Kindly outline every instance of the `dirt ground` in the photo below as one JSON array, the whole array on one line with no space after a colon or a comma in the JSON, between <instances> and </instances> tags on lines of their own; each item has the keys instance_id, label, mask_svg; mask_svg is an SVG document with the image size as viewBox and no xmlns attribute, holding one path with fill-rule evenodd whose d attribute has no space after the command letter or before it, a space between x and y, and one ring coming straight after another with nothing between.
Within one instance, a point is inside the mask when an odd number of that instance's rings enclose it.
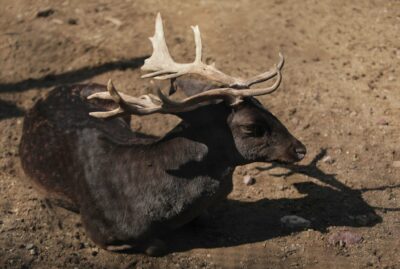
<instances>
[{"instance_id":1,"label":"dirt ground","mask_svg":"<svg viewBox=\"0 0 400 269\"><path fill-rule=\"evenodd\" d=\"M287 0L189 1L123 1L101 0L92 1L0 0L0 268L400 268L400 146L399 142L400 120L400 2L396 0L356 1L291 1ZM158 10L163 15L167 40L172 55L179 61L188 61L194 58L194 44L190 25L199 24L207 62L216 61L218 67L229 74L244 76L254 75L270 68L278 59L278 52L282 51L287 59L283 74L283 84L278 92L259 98L307 147L308 153L303 162L293 165L281 166L259 163L236 169L234 180L234 190L227 201L215 208L205 226L185 228L170 236L171 253L163 257L153 258L138 254L115 254L99 249L86 237L78 215L62 209L56 211L63 221L63 229L58 228L50 217L38 193L20 173L18 151L24 112L56 85L89 82L104 83L111 77L119 89L130 94L141 94L154 90L154 84L140 78L140 66L152 50L147 38L153 34L154 20ZM143 118L134 117L134 128L160 135L178 123L175 117L157 115ZM295 214L309 220L312 225L307 229L294 230L283 227L279 221L282 216ZM334 237L345 230L363 239L353 245L334 241ZM245 173L254 176L257 183L247 187L242 180Z\"/></svg>"}]
</instances>

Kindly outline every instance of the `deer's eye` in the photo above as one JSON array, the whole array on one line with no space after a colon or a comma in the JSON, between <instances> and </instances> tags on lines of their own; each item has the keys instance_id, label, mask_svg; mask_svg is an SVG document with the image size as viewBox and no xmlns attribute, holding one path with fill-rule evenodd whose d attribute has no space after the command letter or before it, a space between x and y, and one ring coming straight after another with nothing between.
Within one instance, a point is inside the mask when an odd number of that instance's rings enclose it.
<instances>
[{"instance_id":1,"label":"deer's eye","mask_svg":"<svg viewBox=\"0 0 400 269\"><path fill-rule=\"evenodd\" d=\"M265 126L258 124L251 124L253 125L249 125L243 126L241 128L243 133L244 133L250 136L259 137L264 135L266 131L267 131Z\"/></svg>"}]
</instances>

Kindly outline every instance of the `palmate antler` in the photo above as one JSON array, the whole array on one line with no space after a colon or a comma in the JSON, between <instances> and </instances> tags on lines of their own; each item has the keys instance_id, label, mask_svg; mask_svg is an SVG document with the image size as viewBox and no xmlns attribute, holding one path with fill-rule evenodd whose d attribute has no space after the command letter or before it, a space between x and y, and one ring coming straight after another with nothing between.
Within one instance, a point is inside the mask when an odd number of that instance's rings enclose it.
<instances>
[{"instance_id":1,"label":"palmate antler","mask_svg":"<svg viewBox=\"0 0 400 269\"><path fill-rule=\"evenodd\" d=\"M194 62L190 63L176 63L172 58L167 47L164 35L163 25L160 13L159 12L156 19L155 32L154 36L150 38L153 48L153 52L150 58L146 59L141 69L152 72L142 76L142 78L167 79L173 79L188 74L196 74L204 77L210 80L218 82L222 84L221 88L212 89L189 97L180 101L175 101L170 99L159 90L158 97L150 94L138 97L134 97L119 93L110 80L108 84L108 92L95 93L87 98L96 98L114 100L120 107L112 111L102 112L93 112L89 114L95 117L102 118L113 117L124 114L134 114L143 115L155 113L175 113L193 110L201 106L212 103L218 100L222 100L231 105L235 105L241 102L243 97L270 94L278 88L282 79L281 72L284 62L283 54L279 54L280 60L277 66L272 70L247 79L229 76L216 68L214 64L208 65L202 62L202 46L200 32L198 26L192 27L194 33L196 48L196 56ZM268 80L276 76L278 77L272 86L265 88L250 89L251 85Z\"/></svg>"}]
</instances>

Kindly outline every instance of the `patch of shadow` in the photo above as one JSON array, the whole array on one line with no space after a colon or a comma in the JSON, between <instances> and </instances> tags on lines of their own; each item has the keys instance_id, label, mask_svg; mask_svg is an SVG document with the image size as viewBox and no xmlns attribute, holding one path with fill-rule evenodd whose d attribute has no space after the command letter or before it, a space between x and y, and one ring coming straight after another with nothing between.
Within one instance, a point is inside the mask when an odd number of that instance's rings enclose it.
<instances>
[{"instance_id":1,"label":"patch of shadow","mask_svg":"<svg viewBox=\"0 0 400 269\"><path fill-rule=\"evenodd\" d=\"M149 57L148 55L145 56L128 59L104 63L96 66L84 67L79 69L66 72L59 74L50 74L40 78L36 79L29 78L18 82L12 83L6 83L0 84L0 93L7 92L20 92L28 90L34 88L46 88L53 87L64 84L72 84L80 82L86 80L90 78L110 71L117 70L136 69L143 65L145 59Z\"/></svg>"},{"instance_id":2,"label":"patch of shadow","mask_svg":"<svg viewBox=\"0 0 400 269\"><path fill-rule=\"evenodd\" d=\"M16 117L22 117L24 114L24 110L23 110L15 105L14 103L0 99L0 120Z\"/></svg>"},{"instance_id":3,"label":"patch of shadow","mask_svg":"<svg viewBox=\"0 0 400 269\"><path fill-rule=\"evenodd\" d=\"M299 230L285 228L280 222L280 218L286 215L297 215L311 221L310 228L325 233L331 226L364 227L372 227L381 222L383 218L375 211L400 211L400 208L384 208L371 206L364 200L362 193L376 189L380 191L388 189L399 188L399 185L391 186L384 186L368 189L352 189L338 180L334 174L327 174L316 165L326 155L326 149L322 149L308 165L290 164L281 164L275 163L266 167L258 167L259 170L269 170L276 167L283 167L289 171L283 174L272 174L272 176L285 178L294 174L303 174L327 185L320 185L313 182L305 182L292 184L304 196L300 198L262 199L255 201L249 201L227 200L214 209L206 222L199 226L196 222L187 225L164 237L172 252L178 252L198 248L213 248L228 247L259 242L288 235Z\"/></svg>"}]
</instances>

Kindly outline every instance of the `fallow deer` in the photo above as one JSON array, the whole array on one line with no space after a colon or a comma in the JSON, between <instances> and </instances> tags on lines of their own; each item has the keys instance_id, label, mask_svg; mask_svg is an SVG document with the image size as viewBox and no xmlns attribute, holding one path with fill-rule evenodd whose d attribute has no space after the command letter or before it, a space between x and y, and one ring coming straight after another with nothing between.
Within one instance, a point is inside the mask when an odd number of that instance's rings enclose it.
<instances>
[{"instance_id":1,"label":"fallow deer","mask_svg":"<svg viewBox=\"0 0 400 269\"><path fill-rule=\"evenodd\" d=\"M213 65L202 63L202 48L199 27L193 27L196 47L196 56L193 63L177 64L170 55L165 41L162 20L157 14L155 34L151 39L153 50L151 57L146 60L142 70L152 71L143 78L171 79L174 87L184 91L189 96L181 101L174 100L159 89L158 96L149 94L135 97L118 92L110 81L107 86L91 84L58 87L50 92L47 97L37 102L25 117L20 148L21 164L27 176L45 191L47 198L54 203L71 209L80 213L83 225L91 239L102 248L115 251L133 248L151 255L160 255L165 248L159 237L191 221L226 197L232 191L232 175L236 166L256 162L294 162L302 160L307 150L302 143L292 136L282 123L256 100L254 96L269 94L277 89L282 79L281 71L284 61L282 54L279 62L272 70L247 79L230 76L220 71ZM147 115L159 113L176 115L182 120L174 129L159 138L132 131L130 127L130 115ZM204 84L191 80L176 79L186 74L196 74L218 84ZM275 78L273 86L263 88L249 88L255 84Z\"/></svg>"}]
</instances>

